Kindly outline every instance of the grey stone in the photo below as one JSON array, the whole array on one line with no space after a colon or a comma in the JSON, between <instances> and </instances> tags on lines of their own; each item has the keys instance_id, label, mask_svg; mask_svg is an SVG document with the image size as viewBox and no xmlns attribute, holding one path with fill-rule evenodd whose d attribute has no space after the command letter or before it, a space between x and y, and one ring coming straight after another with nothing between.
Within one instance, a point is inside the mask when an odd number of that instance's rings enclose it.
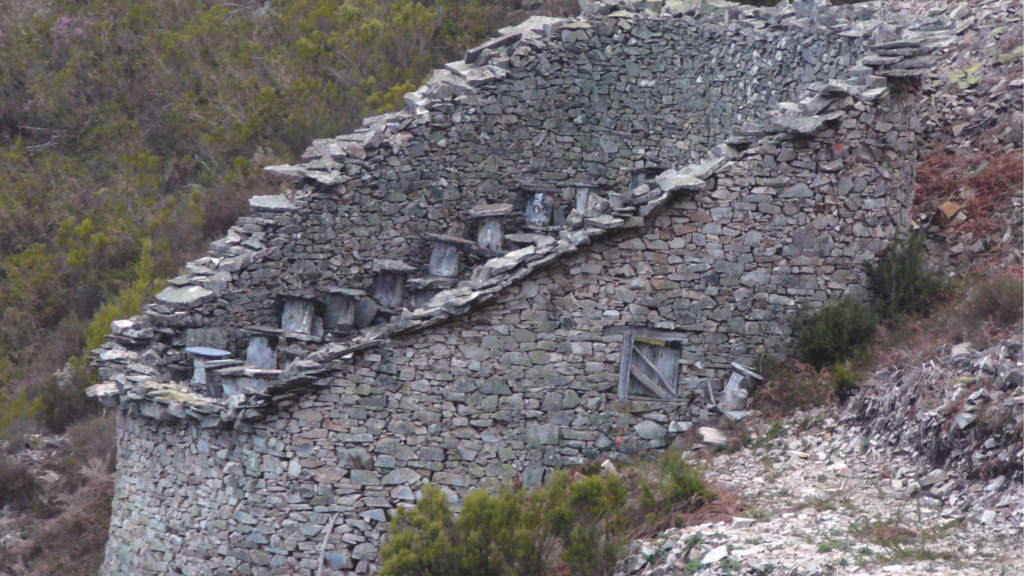
<instances>
[{"instance_id":1,"label":"grey stone","mask_svg":"<svg viewBox=\"0 0 1024 576\"><path fill-rule=\"evenodd\" d=\"M253 210L267 212L289 212L293 211L297 208L288 198L283 195L266 195L264 196L254 196L249 199L249 205ZM292 179L292 176L284 176L281 171L275 172L273 169L282 167L268 167L267 171L275 175L278 175Z\"/></svg>"},{"instance_id":2,"label":"grey stone","mask_svg":"<svg viewBox=\"0 0 1024 576\"><path fill-rule=\"evenodd\" d=\"M638 436L645 439L662 439L668 434L667 430L662 426L649 420L645 420L635 426L635 430Z\"/></svg>"},{"instance_id":3,"label":"grey stone","mask_svg":"<svg viewBox=\"0 0 1024 576\"><path fill-rule=\"evenodd\" d=\"M552 424L533 424L526 428L526 443L531 446L556 445L559 443L560 435L560 429L558 425Z\"/></svg>"},{"instance_id":4,"label":"grey stone","mask_svg":"<svg viewBox=\"0 0 1024 576\"><path fill-rule=\"evenodd\" d=\"M354 323L358 329L363 329L367 327L372 323L380 308L378 304L373 300L369 298L365 298L359 300L356 304L354 314Z\"/></svg>"},{"instance_id":5,"label":"grey stone","mask_svg":"<svg viewBox=\"0 0 1024 576\"><path fill-rule=\"evenodd\" d=\"M191 286L179 287L169 286L156 295L157 300L171 304L198 305L207 301L214 296L213 292L204 288L197 286Z\"/></svg>"},{"instance_id":6,"label":"grey stone","mask_svg":"<svg viewBox=\"0 0 1024 576\"><path fill-rule=\"evenodd\" d=\"M662 190L668 192L676 192L682 190L697 190L703 188L705 184L704 180L682 172L673 170L668 170L656 176L655 181Z\"/></svg>"},{"instance_id":7,"label":"grey stone","mask_svg":"<svg viewBox=\"0 0 1024 576\"><path fill-rule=\"evenodd\" d=\"M413 483L418 481L421 479L421 475L414 471L408 468L396 468L383 477L382 482L385 485L392 485Z\"/></svg>"},{"instance_id":8,"label":"grey stone","mask_svg":"<svg viewBox=\"0 0 1024 576\"><path fill-rule=\"evenodd\" d=\"M347 550L332 550L325 553L324 559L328 567L335 570L339 570L352 568L351 557Z\"/></svg>"}]
</instances>

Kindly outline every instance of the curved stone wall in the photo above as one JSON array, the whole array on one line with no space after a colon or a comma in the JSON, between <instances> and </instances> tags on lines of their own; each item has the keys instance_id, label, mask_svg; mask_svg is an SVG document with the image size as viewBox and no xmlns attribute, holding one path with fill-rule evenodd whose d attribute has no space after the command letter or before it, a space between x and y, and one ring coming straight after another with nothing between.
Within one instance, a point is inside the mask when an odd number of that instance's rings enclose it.
<instances>
[{"instance_id":1,"label":"curved stone wall","mask_svg":"<svg viewBox=\"0 0 1024 576\"><path fill-rule=\"evenodd\" d=\"M707 416L701 393L709 373L789 349L793 314L839 296L865 296L864 264L909 226L917 127L911 67L871 77L858 62L900 63L894 51L928 51L920 42L886 43L887 24L849 18L806 8L676 10L671 2L660 16L604 6L587 20L533 23L480 50L407 97L408 111L371 119L363 132L313 144L303 164L272 169L295 183L290 196L254 198L254 216L243 219L139 318L115 322L110 342L95 353L103 383L95 394L119 405L118 475L104 574L314 574L327 527L327 575L375 573L380 545L395 507L412 503L424 482L440 485L455 502L469 490L517 479L533 487L551 471L595 458L666 446ZM478 203L513 202L506 232L520 232L523 206L515 186L549 185L571 221L519 240L529 246L512 254L476 256L484 263L461 268L458 287L438 303L406 297L406 310L351 337L281 338L278 380L271 386L214 399L189 388L185 345L212 344L242 358L252 325L280 326L281 310L273 295L320 296L324 287L370 288L376 259L394 259L422 269L430 257L429 231L473 236L465 213ZM617 390L626 329L644 329L677 341L682 371L672 400L637 397ZM582 180L605 201L595 213L571 210ZM636 174L646 171L659 177L641 184ZM629 206L608 208L615 198Z\"/></svg>"}]
</instances>

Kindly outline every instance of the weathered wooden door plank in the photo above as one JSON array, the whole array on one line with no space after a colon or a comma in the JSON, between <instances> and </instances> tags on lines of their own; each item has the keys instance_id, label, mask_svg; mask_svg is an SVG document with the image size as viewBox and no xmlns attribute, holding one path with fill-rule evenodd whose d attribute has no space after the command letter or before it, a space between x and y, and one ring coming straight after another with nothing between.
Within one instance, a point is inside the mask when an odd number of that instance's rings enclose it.
<instances>
[{"instance_id":1,"label":"weathered wooden door plank","mask_svg":"<svg viewBox=\"0 0 1024 576\"><path fill-rule=\"evenodd\" d=\"M620 363L620 370L618 392L619 398L624 400L628 398L629 392L629 385L633 352L633 335L630 331L623 334Z\"/></svg>"},{"instance_id":2,"label":"weathered wooden door plank","mask_svg":"<svg viewBox=\"0 0 1024 576\"><path fill-rule=\"evenodd\" d=\"M657 381L649 376L632 367L631 371L631 375L635 378L645 387L658 397L664 399L670 399L675 397Z\"/></svg>"},{"instance_id":3,"label":"weathered wooden door plank","mask_svg":"<svg viewBox=\"0 0 1024 576\"><path fill-rule=\"evenodd\" d=\"M654 372L660 379L668 390L670 387L670 381L655 364L655 363L648 358L642 352L639 348L634 348L634 354L640 357Z\"/></svg>"}]
</instances>

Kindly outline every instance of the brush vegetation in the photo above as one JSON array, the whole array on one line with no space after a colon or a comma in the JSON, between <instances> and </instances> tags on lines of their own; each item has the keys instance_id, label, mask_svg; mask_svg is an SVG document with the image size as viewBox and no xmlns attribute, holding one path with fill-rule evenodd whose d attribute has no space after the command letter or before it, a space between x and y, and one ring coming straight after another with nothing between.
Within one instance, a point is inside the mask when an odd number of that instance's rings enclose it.
<instances>
[{"instance_id":1,"label":"brush vegetation","mask_svg":"<svg viewBox=\"0 0 1024 576\"><path fill-rule=\"evenodd\" d=\"M464 500L461 511L456 517L445 494L437 487L425 486L415 508L400 509L390 528L390 542L381 549L384 560L381 576L418 576L426 574L443 574L453 576L539 576L545 574L569 574L583 576L611 575L617 561L624 557L624 544L645 526L670 525L682 514L694 512L716 499L700 471L690 466L678 452L667 452L654 462L643 462L625 467L626 476L598 474L596 465L583 468L592 475L556 473L547 485L532 491L503 488L494 495L482 489L470 493Z\"/></svg>"},{"instance_id":2,"label":"brush vegetation","mask_svg":"<svg viewBox=\"0 0 1024 576\"><path fill-rule=\"evenodd\" d=\"M265 165L296 161L310 141L351 132L365 116L395 110L434 68L463 56L464 50L533 14L564 16L579 12L575 0L545 0L527 5L513 0L121 0L0 0L0 445L18 451L25 433L77 431L100 407L84 397L83 389L96 380L84 353L104 341L113 320L139 313L144 303L248 210L249 196L278 193L281 184L263 174ZM33 539L29 548L0 551L0 566L22 566L32 574L94 574L105 544L112 484L106 460L75 461L63 476L77 481L44 489L17 457L0 459L0 504L23 509ZM112 442L112 425L91 428Z\"/></svg>"},{"instance_id":3,"label":"brush vegetation","mask_svg":"<svg viewBox=\"0 0 1024 576\"><path fill-rule=\"evenodd\" d=\"M399 109L403 94L416 88L436 66L461 57L465 49L492 35L498 27L518 22L535 12L563 16L579 10L571 0L550 0L525 7L513 0L300 0L223 2L212 0L0 0L0 387L9 402L0 404L0 412L19 410L12 418L21 421L28 411L8 405L23 392L29 404L39 397L52 373L73 357L102 342L112 320L140 312L142 304L247 210L248 196L278 192L279 183L263 174L267 164L295 161L312 140L350 132L364 116ZM49 415L57 433L82 416L87 404L79 391L90 382L90 373L72 365L68 371L76 397L60 400L79 412Z\"/></svg>"}]
</instances>

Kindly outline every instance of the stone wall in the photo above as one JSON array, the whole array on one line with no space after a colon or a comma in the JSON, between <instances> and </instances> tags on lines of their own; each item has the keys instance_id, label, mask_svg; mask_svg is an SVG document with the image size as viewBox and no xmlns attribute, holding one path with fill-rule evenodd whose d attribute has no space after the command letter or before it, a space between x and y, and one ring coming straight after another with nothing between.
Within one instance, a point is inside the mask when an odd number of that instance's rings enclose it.
<instances>
[{"instance_id":1,"label":"stone wall","mask_svg":"<svg viewBox=\"0 0 1024 576\"><path fill-rule=\"evenodd\" d=\"M279 204L254 204L254 217L242 219L226 239L216 242L211 257L226 260L198 264L172 284L191 291L188 312L177 310L181 295L172 292L151 312L155 321L174 328L222 326L226 333L217 346L243 351L247 336L238 329L249 325L278 325L281 305L273 295L309 293L328 286L368 289L374 280L373 261L386 258L424 267L433 243L423 233L446 233L476 226L465 218L469 209L481 202L511 202L521 208L522 196L514 189L521 184L545 184L559 189L564 213L572 208L575 182L586 180L602 191L626 189L636 169L681 166L701 160L745 125L766 117L780 102L797 100L812 84L854 77L853 66L864 53L865 38L840 35L822 27L771 26L774 14L749 11L734 21L722 14L680 18L656 18L639 11L618 11L608 16L548 25L511 46L485 52L477 60L481 77L464 78L444 69L421 91L425 100L409 97L411 111L370 119L364 133L314 143L301 166L278 167L274 172L297 181L286 214Z\"/></svg>"},{"instance_id":2,"label":"stone wall","mask_svg":"<svg viewBox=\"0 0 1024 576\"><path fill-rule=\"evenodd\" d=\"M846 116L871 118L866 124L840 123L831 136L752 147L718 175L715 188L676 200L648 228L603 240L506 291L489 306L458 321L397 338L385 347L360 353L317 382L318 393L277 402L277 409L260 422L239 423L233 430L207 429L191 421L164 423L131 417L121 420L116 506L105 573L249 574L312 573L327 523L339 514L329 540L331 573L374 572L378 548L394 508L414 501L416 491L427 481L444 488L454 500L472 488L520 479L528 486L541 482L546 472L600 456L615 456L667 445L701 419L704 405L688 393L675 402L617 398L621 337L607 330L624 323L679 326L693 337L684 349L695 358L751 357L765 349L745 342L785 338L789 309L797 299L822 299L859 284L858 259L880 247L905 216L910 169L901 166L895 149L882 145L890 131L911 142L909 96L885 103L885 113L852 101ZM834 165L835 172L817 171L818 163ZM885 133L867 127L893 124ZM863 214L849 223L843 215Z\"/></svg>"},{"instance_id":3,"label":"stone wall","mask_svg":"<svg viewBox=\"0 0 1024 576\"><path fill-rule=\"evenodd\" d=\"M371 121L362 133L314 143L305 164L272 169L296 183L290 196L254 198L254 216L243 219L141 316L119 322L95 359L104 382L91 393L120 408L118 471L110 540L102 574L313 574L327 528L327 574L371 574L379 568L379 546L396 507L413 503L424 482L441 486L455 503L470 489L515 481L537 486L552 471L596 458L667 446L708 415L702 392L731 361L750 364L762 354L787 352L794 313L836 297L866 295L862 266L909 225L917 122L912 80L921 67L868 70L860 64L899 63L894 51L928 53L927 41L898 40L885 22L849 19L865 8L826 10L807 5L770 10L669 6L660 15L599 5L588 18L569 22L536 21L471 55L407 98L409 110ZM518 185L551 185L568 216L496 254L472 248L448 289L409 294L402 306L352 335L280 334L276 369L259 371L270 383L218 397L186 383L192 372L185 345L212 344L240 357L255 325L281 326L281 309L273 294L319 298L325 288L370 288L375 262L387 257L423 269L431 252L424 231L473 235L465 213L480 202L513 202L506 232L524 231ZM669 334L678 344L681 369L675 398L657 399L619 390L624 328ZM601 199L583 211L571 208L582 187Z\"/></svg>"}]
</instances>

